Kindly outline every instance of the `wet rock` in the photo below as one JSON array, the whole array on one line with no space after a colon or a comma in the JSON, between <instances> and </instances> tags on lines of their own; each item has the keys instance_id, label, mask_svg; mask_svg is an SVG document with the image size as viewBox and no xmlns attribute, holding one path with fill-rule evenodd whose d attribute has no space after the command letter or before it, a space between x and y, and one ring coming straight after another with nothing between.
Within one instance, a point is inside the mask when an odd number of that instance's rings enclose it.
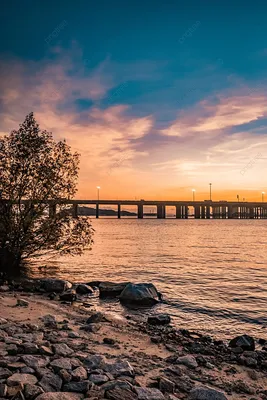
<instances>
[{"instance_id":1,"label":"wet rock","mask_svg":"<svg viewBox=\"0 0 267 400\"><path fill-rule=\"evenodd\" d=\"M17 303L16 305L20 307L27 307L29 306L29 302L23 299L17 299Z\"/></svg>"},{"instance_id":2,"label":"wet rock","mask_svg":"<svg viewBox=\"0 0 267 400\"><path fill-rule=\"evenodd\" d=\"M177 358L176 362L178 363L176 364L182 364L188 367L189 368L194 369L198 367L198 364L195 357L192 355L185 355L187 356L182 356Z\"/></svg>"},{"instance_id":3,"label":"wet rock","mask_svg":"<svg viewBox=\"0 0 267 400\"><path fill-rule=\"evenodd\" d=\"M26 384L24 388L24 395L26 399L32 400L36 398L38 396L44 392L42 388L38 386L30 384Z\"/></svg>"},{"instance_id":4,"label":"wet rock","mask_svg":"<svg viewBox=\"0 0 267 400\"><path fill-rule=\"evenodd\" d=\"M133 368L128 361L123 361L121 362L116 362L112 364L107 363L103 366L103 370L111 374L115 377L117 377L121 375L132 376L134 375L134 371Z\"/></svg>"},{"instance_id":5,"label":"wet rock","mask_svg":"<svg viewBox=\"0 0 267 400\"><path fill-rule=\"evenodd\" d=\"M164 397L161 391L157 389L151 388L149 388L135 387L135 392L136 390L138 400L164 400Z\"/></svg>"},{"instance_id":6,"label":"wet rock","mask_svg":"<svg viewBox=\"0 0 267 400\"><path fill-rule=\"evenodd\" d=\"M94 290L89 285L83 284L79 284L76 288L76 293L81 295L92 294L94 293Z\"/></svg>"},{"instance_id":7,"label":"wet rock","mask_svg":"<svg viewBox=\"0 0 267 400\"><path fill-rule=\"evenodd\" d=\"M62 380L59 376L54 374L51 372L43 376L39 384L45 392L57 392L61 390L62 384Z\"/></svg>"},{"instance_id":8,"label":"wet rock","mask_svg":"<svg viewBox=\"0 0 267 400\"><path fill-rule=\"evenodd\" d=\"M44 393L40 395L35 399L37 400L81 400L81 396L79 394L75 393L53 392L47 392L49 393Z\"/></svg>"},{"instance_id":9,"label":"wet rock","mask_svg":"<svg viewBox=\"0 0 267 400\"><path fill-rule=\"evenodd\" d=\"M121 283L105 282L101 282L98 287L99 287L99 294L101 298L110 297L116 297L120 295L125 288L129 283L130 282Z\"/></svg>"},{"instance_id":10,"label":"wet rock","mask_svg":"<svg viewBox=\"0 0 267 400\"><path fill-rule=\"evenodd\" d=\"M131 391L127 389L119 388L118 387L105 392L106 393L106 398L112 400L134 400L138 399L138 398L137 394L136 394Z\"/></svg>"},{"instance_id":11,"label":"wet rock","mask_svg":"<svg viewBox=\"0 0 267 400\"><path fill-rule=\"evenodd\" d=\"M41 279L40 282L42 290L43 288L46 292L50 292L61 293L67 290L72 288L72 284L69 282L65 280L55 279Z\"/></svg>"},{"instance_id":12,"label":"wet rock","mask_svg":"<svg viewBox=\"0 0 267 400\"><path fill-rule=\"evenodd\" d=\"M171 321L171 319L169 315L167 314L158 314L154 315L148 316L147 323L151 325L166 325L170 323Z\"/></svg>"},{"instance_id":13,"label":"wet rock","mask_svg":"<svg viewBox=\"0 0 267 400\"><path fill-rule=\"evenodd\" d=\"M90 381L97 385L101 385L109 381L109 379L106 375L100 374L91 374L89 378Z\"/></svg>"},{"instance_id":14,"label":"wet rock","mask_svg":"<svg viewBox=\"0 0 267 400\"><path fill-rule=\"evenodd\" d=\"M247 335L242 335L236 337L229 342L229 347L234 348L239 347L243 349L245 352L245 350L250 351L254 351L255 349L255 342L253 338L251 336Z\"/></svg>"},{"instance_id":15,"label":"wet rock","mask_svg":"<svg viewBox=\"0 0 267 400\"><path fill-rule=\"evenodd\" d=\"M7 379L7 385L10 386L15 386L20 384L22 385L29 384L33 384L37 383L37 379L34 375L28 374L15 373Z\"/></svg>"},{"instance_id":16,"label":"wet rock","mask_svg":"<svg viewBox=\"0 0 267 400\"><path fill-rule=\"evenodd\" d=\"M223 392L207 387L199 387L195 388L190 392L189 397L190 400L227 400L227 398L224 394Z\"/></svg>"},{"instance_id":17,"label":"wet rock","mask_svg":"<svg viewBox=\"0 0 267 400\"><path fill-rule=\"evenodd\" d=\"M72 372L72 379L75 381L79 381L86 380L87 378L87 372L85 368L81 366L77 368Z\"/></svg>"},{"instance_id":18,"label":"wet rock","mask_svg":"<svg viewBox=\"0 0 267 400\"><path fill-rule=\"evenodd\" d=\"M126 305L141 306L152 306L156 304L160 301L160 295L156 288L153 284L149 283L145 283L135 284L129 283L122 292L119 298L122 303Z\"/></svg>"},{"instance_id":19,"label":"wet rock","mask_svg":"<svg viewBox=\"0 0 267 400\"><path fill-rule=\"evenodd\" d=\"M64 357L66 357L70 356L73 352L73 351L67 344L63 343L61 344L57 344L53 345L53 349L56 355Z\"/></svg>"},{"instance_id":20,"label":"wet rock","mask_svg":"<svg viewBox=\"0 0 267 400\"><path fill-rule=\"evenodd\" d=\"M175 387L175 383L168 379L164 377L161 377L159 380L159 389L164 393L174 393Z\"/></svg>"},{"instance_id":21,"label":"wet rock","mask_svg":"<svg viewBox=\"0 0 267 400\"><path fill-rule=\"evenodd\" d=\"M71 382L63 385L63 391L68 392L85 393L89 390L92 385L92 382L88 381L84 381L80 382Z\"/></svg>"},{"instance_id":22,"label":"wet rock","mask_svg":"<svg viewBox=\"0 0 267 400\"><path fill-rule=\"evenodd\" d=\"M62 369L68 370L72 370L72 364L70 359L68 358L59 358L54 360L50 363L51 367L56 371L58 371Z\"/></svg>"}]
</instances>

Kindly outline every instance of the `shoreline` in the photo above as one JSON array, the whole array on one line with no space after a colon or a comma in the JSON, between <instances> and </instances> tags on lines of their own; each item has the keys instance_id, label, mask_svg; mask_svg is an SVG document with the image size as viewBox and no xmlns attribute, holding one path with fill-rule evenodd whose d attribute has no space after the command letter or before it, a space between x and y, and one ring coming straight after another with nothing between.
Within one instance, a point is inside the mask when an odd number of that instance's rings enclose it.
<instances>
[{"instance_id":1,"label":"shoreline","mask_svg":"<svg viewBox=\"0 0 267 400\"><path fill-rule=\"evenodd\" d=\"M60 302L48 292L37 293L16 288L2 286L0 311L0 398L18 398L33 399L43 396L40 400L53 400L47 393L65 391L71 396L75 393L80 398L102 399L107 398L118 400L127 399L153 400L170 399L219 399L267 399L267 343L256 343L256 349L245 350L239 346L229 347L229 343L183 329L179 330L170 324L162 325L153 325L146 322L140 322L130 315L125 318L121 316L101 311L90 305L90 295L81 295L82 303ZM65 359L64 368L55 367L56 361ZM69 359L76 360L69 368ZM30 381L22 382L22 378Z\"/></svg>"}]
</instances>

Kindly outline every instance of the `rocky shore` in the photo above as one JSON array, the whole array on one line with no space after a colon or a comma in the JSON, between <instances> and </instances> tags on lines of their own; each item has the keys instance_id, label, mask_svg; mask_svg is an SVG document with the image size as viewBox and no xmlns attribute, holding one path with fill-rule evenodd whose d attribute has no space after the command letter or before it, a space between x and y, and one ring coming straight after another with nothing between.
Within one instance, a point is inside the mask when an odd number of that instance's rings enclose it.
<instances>
[{"instance_id":1,"label":"rocky shore","mask_svg":"<svg viewBox=\"0 0 267 400\"><path fill-rule=\"evenodd\" d=\"M153 314L153 307L150 315L145 322L140 322L130 315L125 318L121 316L99 311L90 305L90 296L97 292L102 297L119 297L120 301L130 307L152 306L161 300L162 296L152 284L137 285L130 283L115 284L107 282L91 282L72 285L69 281L51 279L31 280L27 279L19 282L1 282L0 293L0 398L31 400L68 400L85 399L140 400L189 399L193 400L258 399L267 400L267 341L263 338L255 339L242 332L238 336L227 343L192 331L173 327L169 316L164 314Z\"/></svg>"}]
</instances>

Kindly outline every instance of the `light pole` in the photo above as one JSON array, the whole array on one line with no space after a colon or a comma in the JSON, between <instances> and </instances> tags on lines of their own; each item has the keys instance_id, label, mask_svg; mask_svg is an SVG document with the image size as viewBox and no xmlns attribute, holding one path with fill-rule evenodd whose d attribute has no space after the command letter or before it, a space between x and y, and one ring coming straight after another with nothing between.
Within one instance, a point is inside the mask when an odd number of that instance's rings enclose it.
<instances>
[{"instance_id":1,"label":"light pole","mask_svg":"<svg viewBox=\"0 0 267 400\"><path fill-rule=\"evenodd\" d=\"M212 184L213 183L209 183L210 189L210 201L212 201L212 190L211 192L212 188L211 190Z\"/></svg>"},{"instance_id":2,"label":"light pole","mask_svg":"<svg viewBox=\"0 0 267 400\"><path fill-rule=\"evenodd\" d=\"M97 186L97 199L99 202L99 194L100 186Z\"/></svg>"},{"instance_id":3,"label":"light pole","mask_svg":"<svg viewBox=\"0 0 267 400\"><path fill-rule=\"evenodd\" d=\"M195 189L192 189L193 201L194 203L195 199Z\"/></svg>"},{"instance_id":4,"label":"light pole","mask_svg":"<svg viewBox=\"0 0 267 400\"><path fill-rule=\"evenodd\" d=\"M239 203L239 195L237 195L237 199Z\"/></svg>"},{"instance_id":5,"label":"light pole","mask_svg":"<svg viewBox=\"0 0 267 400\"><path fill-rule=\"evenodd\" d=\"M262 192L262 202L264 202L264 196L265 192Z\"/></svg>"}]
</instances>

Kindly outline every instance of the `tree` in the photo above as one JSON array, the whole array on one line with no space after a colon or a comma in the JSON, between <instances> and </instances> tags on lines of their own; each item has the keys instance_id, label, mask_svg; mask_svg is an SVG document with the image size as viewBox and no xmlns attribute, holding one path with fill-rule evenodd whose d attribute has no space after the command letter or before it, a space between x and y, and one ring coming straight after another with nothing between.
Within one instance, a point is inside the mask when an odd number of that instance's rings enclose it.
<instances>
[{"instance_id":1,"label":"tree","mask_svg":"<svg viewBox=\"0 0 267 400\"><path fill-rule=\"evenodd\" d=\"M79 167L79 155L71 152L70 146L64 141L55 141L50 133L46 131L41 131L32 113L30 113L18 130L11 131L10 135L0 138L0 271L12 276L19 276L26 262L34 257L49 254L65 254L76 255L91 247L93 230L91 225L87 218L73 216L70 209L66 204L66 200L72 199L76 192Z\"/></svg>"}]
</instances>

